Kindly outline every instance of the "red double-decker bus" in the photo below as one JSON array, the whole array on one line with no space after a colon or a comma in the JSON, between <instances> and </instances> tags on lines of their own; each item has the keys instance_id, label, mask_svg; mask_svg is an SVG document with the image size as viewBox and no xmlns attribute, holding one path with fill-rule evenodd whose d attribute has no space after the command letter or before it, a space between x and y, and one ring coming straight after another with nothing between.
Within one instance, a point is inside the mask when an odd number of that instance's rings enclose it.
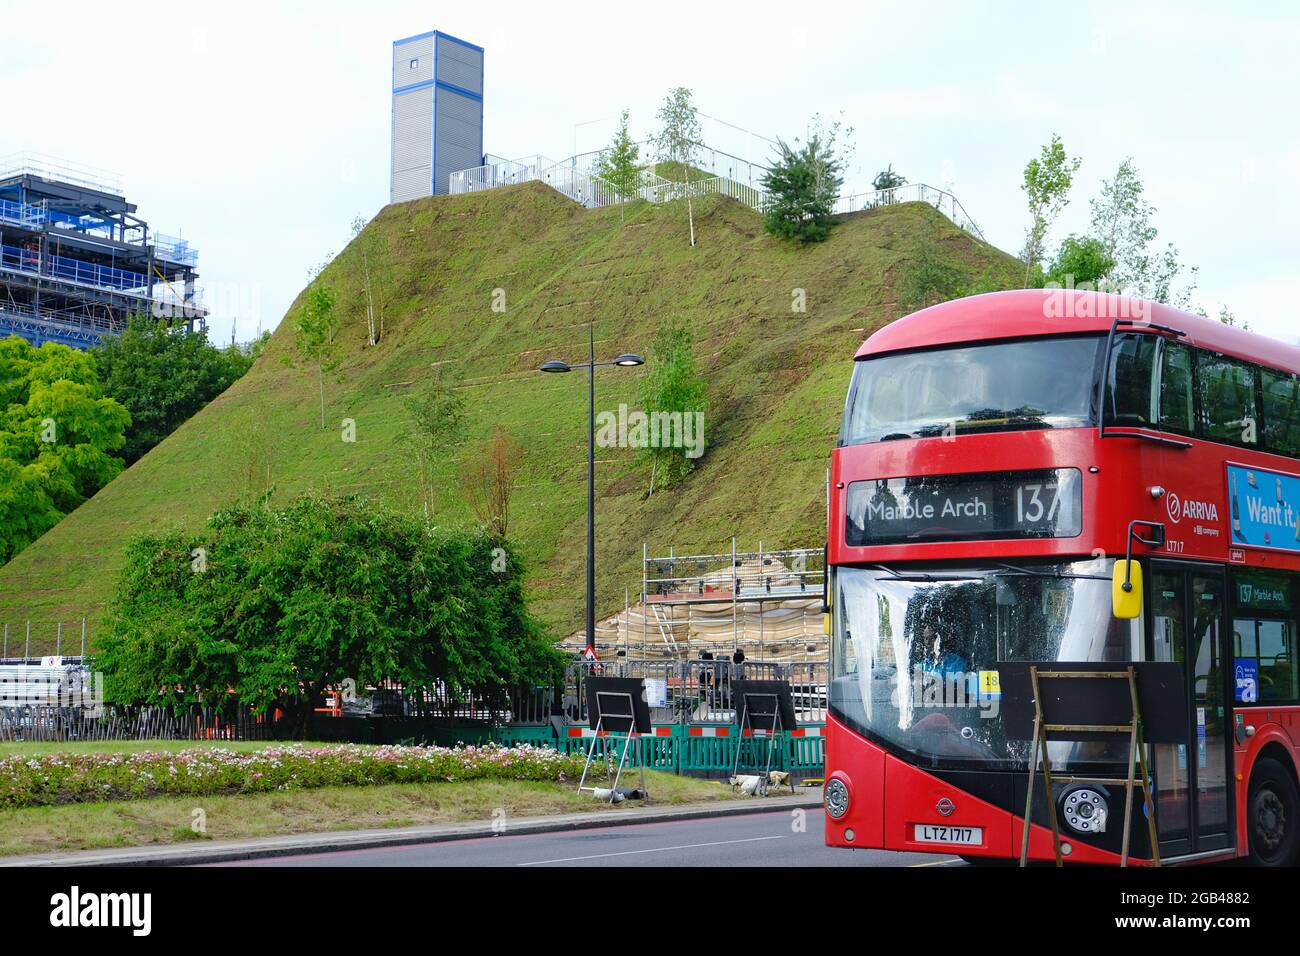
<instances>
[{"instance_id":1,"label":"red double-decker bus","mask_svg":"<svg viewBox=\"0 0 1300 956\"><path fill-rule=\"evenodd\" d=\"M974 863L1017 859L1021 848L1031 743L1010 735L999 712L1002 662L1174 661L1185 671L1187 721L1181 741L1149 745L1161 863L1196 862L1243 856L1263 865L1293 865L1300 846L1300 673L1296 635L1300 608L1300 349L1165 306L1116 296L1070 290L1024 290L960 299L919 311L874 333L858 351L832 467L827 561L832 660L827 729L826 842L833 846L957 854ZM1120 863L1124 789L1078 782L1052 792L1069 862ZM1129 742L1052 742L1051 768L1075 776L1123 774ZM1029 855L1038 861L1055 858L1045 798L1031 813ZM1130 831L1132 860L1154 860L1140 791ZM1140 590L1126 599L1112 581L1131 553Z\"/></svg>"}]
</instances>

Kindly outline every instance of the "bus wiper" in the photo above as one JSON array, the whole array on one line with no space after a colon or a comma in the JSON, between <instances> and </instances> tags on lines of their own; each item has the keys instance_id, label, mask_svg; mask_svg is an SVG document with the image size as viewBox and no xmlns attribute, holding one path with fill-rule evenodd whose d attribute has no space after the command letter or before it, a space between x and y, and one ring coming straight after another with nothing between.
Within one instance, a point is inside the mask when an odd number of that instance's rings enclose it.
<instances>
[{"instance_id":1,"label":"bus wiper","mask_svg":"<svg viewBox=\"0 0 1300 956\"><path fill-rule=\"evenodd\" d=\"M886 572L895 578L903 578L904 576L889 566L882 564L876 564L871 566L878 570Z\"/></svg>"},{"instance_id":2,"label":"bus wiper","mask_svg":"<svg viewBox=\"0 0 1300 956\"><path fill-rule=\"evenodd\" d=\"M882 564L873 565L876 569L886 572L891 576L888 580L894 580L905 582L921 582L925 583L963 581L982 581L983 577L952 574L933 574L921 571L901 573L894 569ZM876 580L887 580L882 578Z\"/></svg>"},{"instance_id":3,"label":"bus wiper","mask_svg":"<svg viewBox=\"0 0 1300 956\"><path fill-rule=\"evenodd\" d=\"M996 566L1004 569L997 577L1018 576L1026 576L1059 579L1077 579L1111 581L1110 577L1099 575L1079 574L1067 572L1023 568L1002 562L998 562Z\"/></svg>"}]
</instances>

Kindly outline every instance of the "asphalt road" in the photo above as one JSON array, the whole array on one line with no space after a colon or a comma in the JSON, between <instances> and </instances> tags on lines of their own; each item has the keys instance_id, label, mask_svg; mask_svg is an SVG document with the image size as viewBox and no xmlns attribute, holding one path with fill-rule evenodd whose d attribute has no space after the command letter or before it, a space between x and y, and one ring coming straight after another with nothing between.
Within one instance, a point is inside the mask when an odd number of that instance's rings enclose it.
<instances>
[{"instance_id":1,"label":"asphalt road","mask_svg":"<svg viewBox=\"0 0 1300 956\"><path fill-rule=\"evenodd\" d=\"M388 867L429 866L459 867L466 866L669 866L673 867L764 866L836 867L963 866L962 860L950 855L911 854L885 851L829 849L823 843L823 811L805 810L802 828L790 810L721 818L660 822L538 834L508 835L443 842L270 858L221 864L225 866Z\"/></svg>"}]
</instances>

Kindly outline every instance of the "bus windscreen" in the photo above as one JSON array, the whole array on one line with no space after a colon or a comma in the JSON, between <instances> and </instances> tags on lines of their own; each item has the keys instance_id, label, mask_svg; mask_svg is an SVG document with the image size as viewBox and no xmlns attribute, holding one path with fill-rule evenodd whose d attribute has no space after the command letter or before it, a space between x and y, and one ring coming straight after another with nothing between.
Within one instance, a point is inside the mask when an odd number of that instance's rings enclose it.
<instances>
[{"instance_id":1,"label":"bus windscreen","mask_svg":"<svg viewBox=\"0 0 1300 956\"><path fill-rule=\"evenodd\" d=\"M1087 426L1094 423L1096 367L1105 343L1098 335L1030 339L884 355L859 361L854 370L840 443L850 444L986 432Z\"/></svg>"}]
</instances>

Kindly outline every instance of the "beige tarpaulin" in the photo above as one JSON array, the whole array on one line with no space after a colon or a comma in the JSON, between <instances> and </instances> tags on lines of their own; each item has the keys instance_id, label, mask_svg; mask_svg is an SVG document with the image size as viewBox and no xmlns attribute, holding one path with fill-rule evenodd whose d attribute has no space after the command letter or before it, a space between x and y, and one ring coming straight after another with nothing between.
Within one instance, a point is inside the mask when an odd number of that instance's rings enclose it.
<instances>
[{"instance_id":1,"label":"beige tarpaulin","mask_svg":"<svg viewBox=\"0 0 1300 956\"><path fill-rule=\"evenodd\" d=\"M767 596L768 584L779 595L782 589L799 583L779 562L760 567L756 561L747 561L736 570L742 585L741 595L733 605L731 598L732 579L726 569L699 576L677 593L668 593L647 605L639 601L596 623L597 646L606 649L627 649L630 657L696 659L706 649L718 656L730 656L735 645L743 649L748 658L781 661L824 660L828 649L823 629L820 589L804 597ZM701 581L726 600L694 603L685 599L698 596ZM581 648L584 642L581 630L569 636L563 647Z\"/></svg>"}]
</instances>

